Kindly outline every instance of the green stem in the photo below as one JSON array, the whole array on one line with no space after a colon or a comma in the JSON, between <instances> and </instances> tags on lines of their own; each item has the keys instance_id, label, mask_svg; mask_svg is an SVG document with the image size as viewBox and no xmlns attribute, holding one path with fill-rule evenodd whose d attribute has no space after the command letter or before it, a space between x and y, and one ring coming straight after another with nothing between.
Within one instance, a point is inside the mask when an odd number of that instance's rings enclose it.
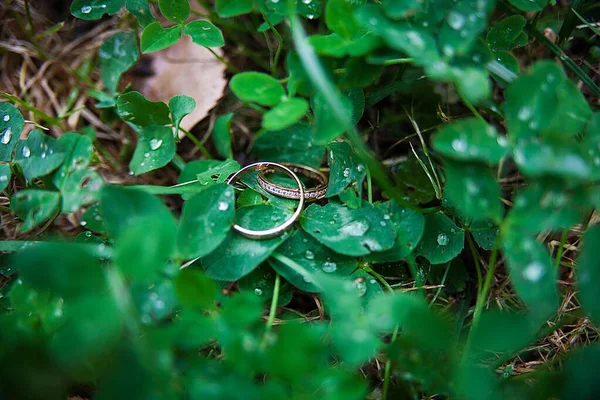
<instances>
[{"instance_id":1,"label":"green stem","mask_svg":"<svg viewBox=\"0 0 600 400\"><path fill-rule=\"evenodd\" d=\"M263 17L276 37L278 41L278 45L271 67L271 75L276 78L277 66L279 60L283 45L283 38L275 27L271 22L267 16L267 15L263 13Z\"/></svg>"},{"instance_id":2,"label":"green stem","mask_svg":"<svg viewBox=\"0 0 600 400\"><path fill-rule=\"evenodd\" d=\"M479 254L477 252L472 236L471 232L467 229L465 233L466 233L465 237L466 237L472 256L473 257L477 275L477 293L479 298L481 293L482 287L482 281L483 283L481 267L479 258Z\"/></svg>"},{"instance_id":3,"label":"green stem","mask_svg":"<svg viewBox=\"0 0 600 400\"><path fill-rule=\"evenodd\" d=\"M236 67L231 64L224 58L217 54L215 51L208 47L204 47L211 53L233 73L236 74L240 72Z\"/></svg>"},{"instance_id":4,"label":"green stem","mask_svg":"<svg viewBox=\"0 0 600 400\"><path fill-rule=\"evenodd\" d=\"M0 91L0 97L4 97L4 98L17 104L30 111L41 119L45 121L52 126L56 126L60 124L61 121L58 119L50 116L33 106L17 97L5 92Z\"/></svg>"},{"instance_id":5,"label":"green stem","mask_svg":"<svg viewBox=\"0 0 600 400\"><path fill-rule=\"evenodd\" d=\"M501 235L498 234L494 243L491 254L489 263L488 268L483 286L481 290L478 295L473 315L472 326L471 330L475 329L485 304L494 274L496 265L497 258L499 253L500 239Z\"/></svg>"},{"instance_id":6,"label":"green stem","mask_svg":"<svg viewBox=\"0 0 600 400\"><path fill-rule=\"evenodd\" d=\"M180 173L184 168L186 163L185 162L181 156L177 154L176 153L171 161L171 163Z\"/></svg>"},{"instance_id":7,"label":"green stem","mask_svg":"<svg viewBox=\"0 0 600 400\"><path fill-rule=\"evenodd\" d=\"M197 137L190 132L180 127L179 130L181 130L188 139L194 143L194 144L207 159L211 159L213 158L209 151L206 148L200 141Z\"/></svg>"},{"instance_id":8,"label":"green stem","mask_svg":"<svg viewBox=\"0 0 600 400\"><path fill-rule=\"evenodd\" d=\"M103 244L94 244L72 243L70 244L72 245L86 250L95 257L102 259L109 259L113 258L113 249ZM38 241L25 241L14 240L10 241L0 241L0 252L16 252L29 247L50 242Z\"/></svg>"},{"instance_id":9,"label":"green stem","mask_svg":"<svg viewBox=\"0 0 600 400\"><path fill-rule=\"evenodd\" d=\"M464 103L475 116L478 119L484 122L485 122L484 118L483 118L473 105L465 98L461 94L462 99Z\"/></svg>"},{"instance_id":10,"label":"green stem","mask_svg":"<svg viewBox=\"0 0 600 400\"><path fill-rule=\"evenodd\" d=\"M373 202L372 180L371 174L369 169L367 169L366 173L367 181L368 201L368 202L372 204Z\"/></svg>"},{"instance_id":11,"label":"green stem","mask_svg":"<svg viewBox=\"0 0 600 400\"><path fill-rule=\"evenodd\" d=\"M150 185L138 185L126 186L129 188L136 190L140 190L150 194L157 195L168 195L179 194L196 193L202 191L206 186L199 185L197 180L194 181L191 181L184 184L175 185L170 187Z\"/></svg>"},{"instance_id":12,"label":"green stem","mask_svg":"<svg viewBox=\"0 0 600 400\"><path fill-rule=\"evenodd\" d=\"M430 309L431 308L439 296L445 284L447 277L450 268L451 262L447 262L447 266L442 279L441 284L429 305Z\"/></svg>"},{"instance_id":13,"label":"green stem","mask_svg":"<svg viewBox=\"0 0 600 400\"><path fill-rule=\"evenodd\" d=\"M267 322L266 328L267 332L271 330L273 323L275 318L278 301L280 286L280 275L276 273L272 299L269 315Z\"/></svg>"},{"instance_id":14,"label":"green stem","mask_svg":"<svg viewBox=\"0 0 600 400\"><path fill-rule=\"evenodd\" d=\"M564 253L564 247L568 235L568 231L569 230L565 229L561 237L560 246L558 250L557 249L557 253L555 261L555 268L556 272L559 269L563 253Z\"/></svg>"}]
</instances>

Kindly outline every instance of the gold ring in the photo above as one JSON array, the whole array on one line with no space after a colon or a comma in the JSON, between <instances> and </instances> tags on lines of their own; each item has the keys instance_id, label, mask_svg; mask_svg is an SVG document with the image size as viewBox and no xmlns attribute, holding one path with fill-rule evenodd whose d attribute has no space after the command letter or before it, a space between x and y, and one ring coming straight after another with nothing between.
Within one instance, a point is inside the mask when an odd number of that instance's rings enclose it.
<instances>
[{"instance_id":1,"label":"gold ring","mask_svg":"<svg viewBox=\"0 0 600 400\"><path fill-rule=\"evenodd\" d=\"M298 189L301 194L298 206L291 218L287 220L282 224L274 228L266 230L251 230L235 224L232 228L244 236L253 239L267 239L272 238L281 234L287 229L293 225L300 215L304 204L304 189L300 180L296 174L290 169L283 165L272 162L258 162L246 166L241 169L227 178L226 183L232 185L236 183L240 178L249 173L255 171L261 172L266 170L273 171L280 171L285 173L294 179L298 185Z\"/></svg>"},{"instance_id":2,"label":"gold ring","mask_svg":"<svg viewBox=\"0 0 600 400\"><path fill-rule=\"evenodd\" d=\"M314 187L303 190L303 196L306 201L314 201L323 198L326 193L328 185L328 177L319 170L301 164L287 163L280 163L296 173L318 181L318 185ZM267 168L260 171L257 178L258 184L265 190L270 193L281 197L298 200L302 198L302 192L297 189L284 186L275 183L266 178L265 174L277 172L275 169Z\"/></svg>"}]
</instances>

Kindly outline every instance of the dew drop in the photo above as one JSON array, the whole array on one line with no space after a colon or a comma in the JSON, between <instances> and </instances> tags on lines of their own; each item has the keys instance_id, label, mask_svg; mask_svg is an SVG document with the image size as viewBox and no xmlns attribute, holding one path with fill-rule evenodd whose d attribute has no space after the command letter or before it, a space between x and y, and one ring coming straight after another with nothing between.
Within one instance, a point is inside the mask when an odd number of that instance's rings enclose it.
<instances>
[{"instance_id":1,"label":"dew drop","mask_svg":"<svg viewBox=\"0 0 600 400\"><path fill-rule=\"evenodd\" d=\"M329 222L330 225L333 225L337 222L333 219L331 219Z\"/></svg>"},{"instance_id":2,"label":"dew drop","mask_svg":"<svg viewBox=\"0 0 600 400\"><path fill-rule=\"evenodd\" d=\"M254 290L254 294L258 296L262 296L263 294L263 290L259 288L255 288Z\"/></svg>"},{"instance_id":3,"label":"dew drop","mask_svg":"<svg viewBox=\"0 0 600 400\"><path fill-rule=\"evenodd\" d=\"M355 220L342 227L340 230L340 233L351 236L361 236L365 234L369 230L370 226L368 222L363 220Z\"/></svg>"},{"instance_id":4,"label":"dew drop","mask_svg":"<svg viewBox=\"0 0 600 400\"><path fill-rule=\"evenodd\" d=\"M3 130L1 135L0 138L0 143L5 144L5 145L9 143L12 137L12 133L11 128L7 128Z\"/></svg>"},{"instance_id":5,"label":"dew drop","mask_svg":"<svg viewBox=\"0 0 600 400\"><path fill-rule=\"evenodd\" d=\"M442 233L438 235L437 240L438 245L443 246L444 246L448 245L449 241L449 240L448 236L444 233Z\"/></svg>"},{"instance_id":6,"label":"dew drop","mask_svg":"<svg viewBox=\"0 0 600 400\"><path fill-rule=\"evenodd\" d=\"M354 284L355 288L356 287L359 296L363 296L365 295L367 291L367 287L364 281L362 280L358 281L355 281Z\"/></svg>"},{"instance_id":7,"label":"dew drop","mask_svg":"<svg viewBox=\"0 0 600 400\"><path fill-rule=\"evenodd\" d=\"M5 175L1 175L3 176L0 176L0 182L6 182L8 179L9 178Z\"/></svg>"},{"instance_id":8,"label":"dew drop","mask_svg":"<svg viewBox=\"0 0 600 400\"><path fill-rule=\"evenodd\" d=\"M312 282L309 277L305 276L303 276L303 281L307 283L311 283Z\"/></svg>"},{"instance_id":9,"label":"dew drop","mask_svg":"<svg viewBox=\"0 0 600 400\"><path fill-rule=\"evenodd\" d=\"M327 261L323 264L322 269L323 271L327 273L332 273L336 271L337 269L337 265L335 262L329 261Z\"/></svg>"},{"instance_id":10,"label":"dew drop","mask_svg":"<svg viewBox=\"0 0 600 400\"><path fill-rule=\"evenodd\" d=\"M31 153L30 149L26 146L25 145L22 149L22 155L26 158L28 158L29 157Z\"/></svg>"},{"instance_id":11,"label":"dew drop","mask_svg":"<svg viewBox=\"0 0 600 400\"><path fill-rule=\"evenodd\" d=\"M310 250L306 250L305 254L305 258L308 260L313 260L315 257L314 253Z\"/></svg>"},{"instance_id":12,"label":"dew drop","mask_svg":"<svg viewBox=\"0 0 600 400\"><path fill-rule=\"evenodd\" d=\"M349 168L345 168L343 172L343 176L346 178L348 178L350 174L350 170Z\"/></svg>"},{"instance_id":13,"label":"dew drop","mask_svg":"<svg viewBox=\"0 0 600 400\"><path fill-rule=\"evenodd\" d=\"M536 261L529 264L523 271L523 277L527 280L533 282L537 282L541 279L544 274L544 266L539 262Z\"/></svg>"},{"instance_id":14,"label":"dew drop","mask_svg":"<svg viewBox=\"0 0 600 400\"><path fill-rule=\"evenodd\" d=\"M386 220L390 220L390 216L388 214L384 214L383 218Z\"/></svg>"},{"instance_id":15,"label":"dew drop","mask_svg":"<svg viewBox=\"0 0 600 400\"><path fill-rule=\"evenodd\" d=\"M147 152L145 153L144 154L144 158L147 158L151 155Z\"/></svg>"},{"instance_id":16,"label":"dew drop","mask_svg":"<svg viewBox=\"0 0 600 400\"><path fill-rule=\"evenodd\" d=\"M270 1L274 4L276 4L280 1L278 0L272 0Z\"/></svg>"},{"instance_id":17,"label":"dew drop","mask_svg":"<svg viewBox=\"0 0 600 400\"><path fill-rule=\"evenodd\" d=\"M467 145L465 141L461 139L455 138L451 143L452 148L457 152L459 152L461 153L466 151L467 147Z\"/></svg>"},{"instance_id":18,"label":"dew drop","mask_svg":"<svg viewBox=\"0 0 600 400\"><path fill-rule=\"evenodd\" d=\"M3 121L6 122L8 122L10 119L11 118L10 115L6 114L3 117Z\"/></svg>"},{"instance_id":19,"label":"dew drop","mask_svg":"<svg viewBox=\"0 0 600 400\"><path fill-rule=\"evenodd\" d=\"M81 8L81 13L85 14L89 14L92 10L92 7L88 5L86 5Z\"/></svg>"},{"instance_id":20,"label":"dew drop","mask_svg":"<svg viewBox=\"0 0 600 400\"><path fill-rule=\"evenodd\" d=\"M364 171L365 169L365 167L361 164L360 163L357 167L357 170L359 173Z\"/></svg>"},{"instance_id":21,"label":"dew drop","mask_svg":"<svg viewBox=\"0 0 600 400\"><path fill-rule=\"evenodd\" d=\"M222 201L218 203L218 208L220 211L224 211L228 209L229 207L228 203Z\"/></svg>"},{"instance_id":22,"label":"dew drop","mask_svg":"<svg viewBox=\"0 0 600 400\"><path fill-rule=\"evenodd\" d=\"M380 225L383 227L387 225L385 221L380 221Z\"/></svg>"},{"instance_id":23,"label":"dew drop","mask_svg":"<svg viewBox=\"0 0 600 400\"><path fill-rule=\"evenodd\" d=\"M307 5L311 4L312 0L302 0L303 4Z\"/></svg>"},{"instance_id":24,"label":"dew drop","mask_svg":"<svg viewBox=\"0 0 600 400\"><path fill-rule=\"evenodd\" d=\"M455 12L450 12L448 15L447 20L448 24L452 29L456 30L460 30L465 24L465 16L459 13Z\"/></svg>"},{"instance_id":25,"label":"dew drop","mask_svg":"<svg viewBox=\"0 0 600 400\"><path fill-rule=\"evenodd\" d=\"M518 119L522 121L525 121L530 119L533 113L530 107L525 106L521 108L518 113Z\"/></svg>"},{"instance_id":26,"label":"dew drop","mask_svg":"<svg viewBox=\"0 0 600 400\"><path fill-rule=\"evenodd\" d=\"M160 148L163 142L161 139L158 139L154 138L150 140L150 146L152 150L156 150Z\"/></svg>"},{"instance_id":27,"label":"dew drop","mask_svg":"<svg viewBox=\"0 0 600 400\"><path fill-rule=\"evenodd\" d=\"M314 20L315 16L314 14L307 14L306 16L307 18L312 20L313 18Z\"/></svg>"}]
</instances>

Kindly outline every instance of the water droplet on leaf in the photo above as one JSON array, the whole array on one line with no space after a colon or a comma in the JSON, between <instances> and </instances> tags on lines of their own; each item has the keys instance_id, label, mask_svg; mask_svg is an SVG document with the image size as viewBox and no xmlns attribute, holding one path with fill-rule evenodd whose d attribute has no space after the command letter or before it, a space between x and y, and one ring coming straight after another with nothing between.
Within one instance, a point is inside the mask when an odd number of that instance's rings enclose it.
<instances>
[{"instance_id":1,"label":"water droplet on leaf","mask_svg":"<svg viewBox=\"0 0 600 400\"><path fill-rule=\"evenodd\" d=\"M150 140L150 146L152 150L156 150L160 148L162 144L163 140L154 138Z\"/></svg>"},{"instance_id":2,"label":"water droplet on leaf","mask_svg":"<svg viewBox=\"0 0 600 400\"><path fill-rule=\"evenodd\" d=\"M327 261L323 264L322 269L323 271L327 273L332 273L336 271L337 269L337 265L335 262L329 261Z\"/></svg>"},{"instance_id":3,"label":"water droplet on leaf","mask_svg":"<svg viewBox=\"0 0 600 400\"><path fill-rule=\"evenodd\" d=\"M438 235L437 240L438 245L442 246L446 246L449 242L449 237L444 233L442 233Z\"/></svg>"},{"instance_id":4,"label":"water droplet on leaf","mask_svg":"<svg viewBox=\"0 0 600 400\"><path fill-rule=\"evenodd\" d=\"M92 10L92 7L88 5L86 5L81 8L81 13L85 14L89 14Z\"/></svg>"},{"instance_id":5,"label":"water droplet on leaf","mask_svg":"<svg viewBox=\"0 0 600 400\"><path fill-rule=\"evenodd\" d=\"M310 250L306 250L305 254L305 258L308 260L313 260L315 257L314 253Z\"/></svg>"},{"instance_id":6,"label":"water droplet on leaf","mask_svg":"<svg viewBox=\"0 0 600 400\"><path fill-rule=\"evenodd\" d=\"M220 211L224 211L228 209L229 207L228 203L222 201L218 203L218 208Z\"/></svg>"}]
</instances>

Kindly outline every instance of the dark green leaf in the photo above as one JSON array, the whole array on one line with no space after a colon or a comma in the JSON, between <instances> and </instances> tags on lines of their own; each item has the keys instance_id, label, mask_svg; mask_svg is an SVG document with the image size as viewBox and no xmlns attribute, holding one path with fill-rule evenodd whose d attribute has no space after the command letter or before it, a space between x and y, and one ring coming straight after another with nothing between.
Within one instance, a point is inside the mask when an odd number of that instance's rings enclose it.
<instances>
[{"instance_id":1,"label":"dark green leaf","mask_svg":"<svg viewBox=\"0 0 600 400\"><path fill-rule=\"evenodd\" d=\"M340 122L333 113L327 100L320 92L311 99L311 105L315 115L314 129L317 142L324 144L335 138L345 131L345 125ZM344 111L351 125L356 125L364 113L365 101L364 94L361 88L356 88L344 91L338 96L340 101L344 107Z\"/></svg>"},{"instance_id":2,"label":"dark green leaf","mask_svg":"<svg viewBox=\"0 0 600 400\"><path fill-rule=\"evenodd\" d=\"M201 266L209 277L218 280L233 281L249 274L268 258L273 251L288 237L287 233L271 239L265 240L249 239L232 230L223 243L208 256L202 258L191 266ZM267 205L259 205L251 207L243 207L236 212L236 222L240 225L250 229L259 230L270 229L280 224L291 215L283 210Z\"/></svg>"},{"instance_id":3,"label":"dark green leaf","mask_svg":"<svg viewBox=\"0 0 600 400\"><path fill-rule=\"evenodd\" d=\"M214 308L215 304L215 299L217 292L214 282L198 269L186 268L178 275L175 281L175 285L177 296L183 306L187 308L202 311L208 310Z\"/></svg>"},{"instance_id":4,"label":"dark green leaf","mask_svg":"<svg viewBox=\"0 0 600 400\"><path fill-rule=\"evenodd\" d=\"M492 250L499 232L499 228L491 222L483 221L474 221L469 227L469 229L472 234L475 241L482 249L487 250Z\"/></svg>"},{"instance_id":5,"label":"dark green leaf","mask_svg":"<svg viewBox=\"0 0 600 400\"><path fill-rule=\"evenodd\" d=\"M435 135L432 142L433 148L444 156L463 161L481 161L491 165L497 165L507 152L507 142L504 136L498 134L497 130L485 122L474 118L457 121L444 127Z\"/></svg>"},{"instance_id":6,"label":"dark green leaf","mask_svg":"<svg viewBox=\"0 0 600 400\"><path fill-rule=\"evenodd\" d=\"M549 0L508 0L510 3L522 11L529 12L540 11L548 4Z\"/></svg>"},{"instance_id":7,"label":"dark green leaf","mask_svg":"<svg viewBox=\"0 0 600 400\"><path fill-rule=\"evenodd\" d=\"M64 154L64 160L61 166L53 173L53 182L58 189L61 191L69 175L74 172L85 168L89 165L93 150L92 141L89 137L73 132L67 132L58 138L58 142L62 147Z\"/></svg>"},{"instance_id":8,"label":"dark green leaf","mask_svg":"<svg viewBox=\"0 0 600 400\"><path fill-rule=\"evenodd\" d=\"M212 134L216 150L219 155L224 158L233 158L231 143L231 125L234 113L229 113L219 116L215 121L214 126Z\"/></svg>"},{"instance_id":9,"label":"dark green leaf","mask_svg":"<svg viewBox=\"0 0 600 400\"><path fill-rule=\"evenodd\" d=\"M235 75L230 82L230 86L235 95L243 101L250 102L254 102L266 106L274 106L283 100L285 96L285 91L282 85L274 78L267 74L256 72L244 72Z\"/></svg>"},{"instance_id":10,"label":"dark green leaf","mask_svg":"<svg viewBox=\"0 0 600 400\"><path fill-rule=\"evenodd\" d=\"M209 165L209 168L204 171L197 173L196 177L200 184L204 184L204 185L215 182L213 177L216 177L216 182L223 182L232 174L240 169L240 164L233 160L229 159L224 161L215 163L214 165Z\"/></svg>"},{"instance_id":11,"label":"dark green leaf","mask_svg":"<svg viewBox=\"0 0 600 400\"><path fill-rule=\"evenodd\" d=\"M345 38L352 38L360 28L360 26L354 15L351 5L345 0L329 0L326 5L325 16L326 16L325 21L329 29L334 32Z\"/></svg>"},{"instance_id":12,"label":"dark green leaf","mask_svg":"<svg viewBox=\"0 0 600 400\"><path fill-rule=\"evenodd\" d=\"M418 13L423 9L427 2L416 0L383 0L382 3L386 14L392 18L398 19L410 17Z\"/></svg>"},{"instance_id":13,"label":"dark green leaf","mask_svg":"<svg viewBox=\"0 0 600 400\"><path fill-rule=\"evenodd\" d=\"M555 311L559 303L556 280L556 271L552 263L551 257L543 244L536 241L534 237L525 236L515 231L510 237L503 238L502 246L504 257L509 268L512 283L516 291L535 313L541 316L546 316Z\"/></svg>"},{"instance_id":14,"label":"dark green leaf","mask_svg":"<svg viewBox=\"0 0 600 400\"><path fill-rule=\"evenodd\" d=\"M225 44L222 32L215 25L208 21L197 20L189 23L185 26L184 33L192 37L192 41L200 46L209 47L221 47Z\"/></svg>"},{"instance_id":15,"label":"dark green leaf","mask_svg":"<svg viewBox=\"0 0 600 400\"><path fill-rule=\"evenodd\" d=\"M13 105L6 102L0 102L0 161L10 161L14 150L17 145L22 130L24 126L24 120L20 112Z\"/></svg>"},{"instance_id":16,"label":"dark green leaf","mask_svg":"<svg viewBox=\"0 0 600 400\"><path fill-rule=\"evenodd\" d=\"M396 236L395 243L392 249L383 252L373 253L368 256L368 260L374 262L398 261L402 260L413 251L420 241L424 231L425 223L425 219L423 215L416 211L400 206L394 200L376 205L376 207L384 211L384 220L392 224L396 232Z\"/></svg>"},{"instance_id":17,"label":"dark green leaf","mask_svg":"<svg viewBox=\"0 0 600 400\"><path fill-rule=\"evenodd\" d=\"M105 233L107 230L101 211L100 206L98 203L89 207L82 216L80 225L91 231L98 233Z\"/></svg>"},{"instance_id":18,"label":"dark green leaf","mask_svg":"<svg viewBox=\"0 0 600 400\"><path fill-rule=\"evenodd\" d=\"M600 303L598 298L598 294L600 289L600 260L598 256L597 247L600 243L600 225L594 225L587 230L584 236L583 249L580 254L578 259L577 280L577 286L579 290L579 294L578 298L587 314L596 325L600 325Z\"/></svg>"},{"instance_id":19,"label":"dark green leaf","mask_svg":"<svg viewBox=\"0 0 600 400\"><path fill-rule=\"evenodd\" d=\"M95 171L89 170L78 170L69 175L65 181L61 189L62 197L62 213L76 212L82 206L88 205L98 199L99 191L102 187L104 183L102 176Z\"/></svg>"},{"instance_id":20,"label":"dark green leaf","mask_svg":"<svg viewBox=\"0 0 600 400\"><path fill-rule=\"evenodd\" d=\"M148 100L139 92L128 92L118 96L117 101L117 113L123 120L139 128L151 125L165 125L170 123L169 112L169 108L164 102L152 102Z\"/></svg>"},{"instance_id":21,"label":"dark green leaf","mask_svg":"<svg viewBox=\"0 0 600 400\"><path fill-rule=\"evenodd\" d=\"M216 0L215 4L215 8L219 16L223 18L227 18L248 13L253 9L254 4L254 0Z\"/></svg>"},{"instance_id":22,"label":"dark green leaf","mask_svg":"<svg viewBox=\"0 0 600 400\"><path fill-rule=\"evenodd\" d=\"M366 170L359 157L353 150L351 146L346 142L337 142L332 142L328 145L329 155L329 163L330 167L329 184L326 196L329 198L338 195L354 184L360 188L366 175Z\"/></svg>"},{"instance_id":23,"label":"dark green leaf","mask_svg":"<svg viewBox=\"0 0 600 400\"><path fill-rule=\"evenodd\" d=\"M180 25L176 25L169 28L163 28L158 20L146 26L143 31L141 38L141 49L143 53L155 52L167 48L177 42L182 37L183 31L183 27Z\"/></svg>"},{"instance_id":24,"label":"dark green leaf","mask_svg":"<svg viewBox=\"0 0 600 400\"><path fill-rule=\"evenodd\" d=\"M564 362L560 381L565 383L560 393L554 393L547 396L554 395L564 398L590 399L595 397L600 389L600 382L598 381L596 372L600 366L600 345L593 343L573 350L572 352Z\"/></svg>"},{"instance_id":25,"label":"dark green leaf","mask_svg":"<svg viewBox=\"0 0 600 400\"><path fill-rule=\"evenodd\" d=\"M148 0L126 0L126 9L137 18L141 26L145 27L155 21L155 19L151 12L148 2Z\"/></svg>"},{"instance_id":26,"label":"dark green leaf","mask_svg":"<svg viewBox=\"0 0 600 400\"><path fill-rule=\"evenodd\" d=\"M487 33L486 40L492 49L499 50L512 50L512 45L522 32L527 22L526 18L521 15L513 15L502 20L494 25Z\"/></svg>"},{"instance_id":27,"label":"dark green leaf","mask_svg":"<svg viewBox=\"0 0 600 400\"><path fill-rule=\"evenodd\" d=\"M155 125L151 125L144 128L139 133L138 143L129 165L130 169L136 176L162 167L169 163L173 158L175 154L175 144L171 128L169 127Z\"/></svg>"},{"instance_id":28,"label":"dark green leaf","mask_svg":"<svg viewBox=\"0 0 600 400\"><path fill-rule=\"evenodd\" d=\"M274 293L276 272L264 264L251 273L238 281L238 287L241 293L252 293L266 302L272 299ZM292 299L292 286L283 280L281 278L277 305L280 307L287 305Z\"/></svg>"},{"instance_id":29,"label":"dark green leaf","mask_svg":"<svg viewBox=\"0 0 600 400\"><path fill-rule=\"evenodd\" d=\"M172 97L169 101L169 109L171 113L173 124L176 130L175 135L176 136L178 135L181 122L184 117L192 113L196 107L196 101L191 97L183 95L177 95Z\"/></svg>"},{"instance_id":30,"label":"dark green leaf","mask_svg":"<svg viewBox=\"0 0 600 400\"><path fill-rule=\"evenodd\" d=\"M0 164L0 191L4 191L9 184L10 182L11 176L11 172L10 165L8 164Z\"/></svg>"},{"instance_id":31,"label":"dark green leaf","mask_svg":"<svg viewBox=\"0 0 600 400\"><path fill-rule=\"evenodd\" d=\"M59 167L62 163L65 157L62 146L57 140L45 135L37 129L30 132L28 138L24 141L20 141L17 147L15 155L14 162L20 165L23 171L25 178L29 181L35 178L47 175Z\"/></svg>"},{"instance_id":32,"label":"dark green leaf","mask_svg":"<svg viewBox=\"0 0 600 400\"><path fill-rule=\"evenodd\" d=\"M22 232L30 230L35 227L54 217L59 213L61 197L59 193L44 190L34 189L25 189L18 192L11 200L11 210L25 222L18 228Z\"/></svg>"},{"instance_id":33,"label":"dark green leaf","mask_svg":"<svg viewBox=\"0 0 600 400\"><path fill-rule=\"evenodd\" d=\"M429 214L425 216L425 229L421 240L416 250L416 254L424 257L429 260L432 264L440 264L445 263L453 259L460 254L464 246L464 230L456 226L454 222L441 212L433 214Z\"/></svg>"},{"instance_id":34,"label":"dark green leaf","mask_svg":"<svg viewBox=\"0 0 600 400\"><path fill-rule=\"evenodd\" d=\"M309 107L308 102L301 98L290 98L280 103L268 112L264 114L262 122L262 128L273 131L287 128L293 125L303 118L307 112Z\"/></svg>"},{"instance_id":35,"label":"dark green leaf","mask_svg":"<svg viewBox=\"0 0 600 400\"><path fill-rule=\"evenodd\" d=\"M337 254L321 244L302 230L298 230L282 245L277 249L277 253L281 254L296 263L309 273L308 275L300 273L278 259L270 257L269 262L274 269L296 287L301 290L309 292L318 292L322 289L307 277L318 272L323 272L327 274L335 274L341 276L347 276L357 268L357 263L356 259Z\"/></svg>"},{"instance_id":36,"label":"dark green leaf","mask_svg":"<svg viewBox=\"0 0 600 400\"><path fill-rule=\"evenodd\" d=\"M107 39L102 45L99 50L100 64L100 75L106 89L115 95L118 91L118 84L122 75L138 61L138 51L136 35L132 32L118 32Z\"/></svg>"},{"instance_id":37,"label":"dark green leaf","mask_svg":"<svg viewBox=\"0 0 600 400\"><path fill-rule=\"evenodd\" d=\"M494 51L494 55L497 61L511 71L518 75L520 71L520 66L518 60L510 53L506 51Z\"/></svg>"},{"instance_id":38,"label":"dark green leaf","mask_svg":"<svg viewBox=\"0 0 600 400\"><path fill-rule=\"evenodd\" d=\"M446 171L446 185L444 189L444 194L459 211L463 215L472 219L487 220L491 220L499 224L502 219L504 210L501 200L499 185L495 176L495 172L486 166L474 163L458 163L449 161L445 163Z\"/></svg>"},{"instance_id":39,"label":"dark green leaf","mask_svg":"<svg viewBox=\"0 0 600 400\"><path fill-rule=\"evenodd\" d=\"M315 143L311 128L307 123L301 122L284 130L265 132L256 138L253 148L253 152L261 159L279 162L291 162L303 164L316 168L320 167L324 157L325 147Z\"/></svg>"},{"instance_id":40,"label":"dark green leaf","mask_svg":"<svg viewBox=\"0 0 600 400\"><path fill-rule=\"evenodd\" d=\"M74 0L69 9L74 17L84 20L96 20L101 18L105 14L112 15L116 14L123 6L126 0Z\"/></svg>"},{"instance_id":41,"label":"dark green leaf","mask_svg":"<svg viewBox=\"0 0 600 400\"><path fill-rule=\"evenodd\" d=\"M394 247L395 230L392 224L384 218L384 212L368 203L363 204L361 208L354 210L348 208L337 203L329 203L323 207L314 204L307 208L301 216L301 224L303 229L321 243L338 253L353 256L359 256L368 254L374 251L383 251Z\"/></svg>"},{"instance_id":42,"label":"dark green leaf","mask_svg":"<svg viewBox=\"0 0 600 400\"><path fill-rule=\"evenodd\" d=\"M235 213L234 208L234 192L232 187L223 183L208 186L208 187L185 202L182 212L177 235L177 245L178 253L181 258L188 259L205 256L212 252L225 238L231 227Z\"/></svg>"},{"instance_id":43,"label":"dark green leaf","mask_svg":"<svg viewBox=\"0 0 600 400\"><path fill-rule=\"evenodd\" d=\"M160 10L164 17L173 22L181 24L186 21L190 13L190 6L188 0L159 0L158 2Z\"/></svg>"}]
</instances>

